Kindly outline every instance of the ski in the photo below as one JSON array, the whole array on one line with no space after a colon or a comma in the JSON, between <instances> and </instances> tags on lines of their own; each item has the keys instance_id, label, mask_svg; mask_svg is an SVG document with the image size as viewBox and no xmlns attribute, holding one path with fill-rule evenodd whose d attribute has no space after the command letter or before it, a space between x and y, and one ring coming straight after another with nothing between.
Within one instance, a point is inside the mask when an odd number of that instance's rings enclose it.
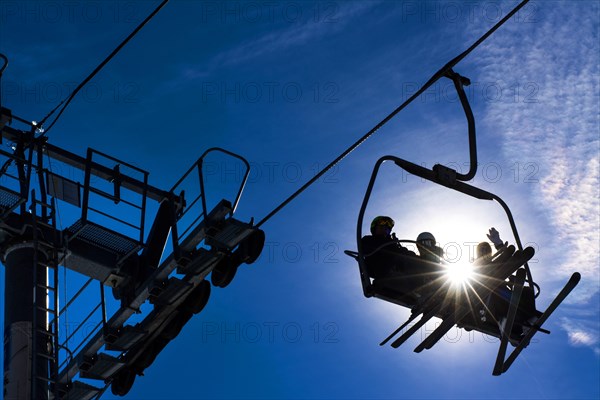
<instances>
[{"instance_id":1,"label":"ski","mask_svg":"<svg viewBox=\"0 0 600 400\"><path fill-rule=\"evenodd\" d=\"M405 323L404 323L398 328L393 332L385 339L380 343L380 347L384 345L411 322L419 315L419 313L415 313L413 312Z\"/></svg>"},{"instance_id":2,"label":"ski","mask_svg":"<svg viewBox=\"0 0 600 400\"><path fill-rule=\"evenodd\" d=\"M517 272L515 281L513 287L513 291L510 300L510 304L505 323L500 328L501 340L495 364L493 370L493 375L496 376L501 374L504 363L508 342L511 334L518 308L524 284L526 271L520 268Z\"/></svg>"},{"instance_id":3,"label":"ski","mask_svg":"<svg viewBox=\"0 0 600 400\"><path fill-rule=\"evenodd\" d=\"M399 347L402 344L411 336L418 330L427 322L434 317L437 312L439 307L430 310L427 314L424 314L418 322L407 330L406 332L393 342L391 346L395 348Z\"/></svg>"},{"instance_id":4,"label":"ski","mask_svg":"<svg viewBox=\"0 0 600 400\"><path fill-rule=\"evenodd\" d=\"M442 338L455 324L454 318L449 317L444 319L440 325L424 340L414 349L414 352L418 353L427 348L428 349L430 348Z\"/></svg>"},{"instance_id":5,"label":"ski","mask_svg":"<svg viewBox=\"0 0 600 400\"><path fill-rule=\"evenodd\" d=\"M580 273L575 272L557 296L540 317L534 324L523 338L504 363L502 370L502 372L506 372L521 352L529 343L531 339L544 323L562 302L578 284L581 278Z\"/></svg>"}]
</instances>

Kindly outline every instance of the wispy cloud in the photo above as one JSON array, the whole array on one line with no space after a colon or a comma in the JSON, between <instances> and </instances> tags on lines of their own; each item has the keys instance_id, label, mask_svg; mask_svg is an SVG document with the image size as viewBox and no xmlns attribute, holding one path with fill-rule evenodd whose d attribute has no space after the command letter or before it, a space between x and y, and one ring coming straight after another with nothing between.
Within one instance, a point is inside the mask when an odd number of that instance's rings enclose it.
<instances>
[{"instance_id":1,"label":"wispy cloud","mask_svg":"<svg viewBox=\"0 0 600 400\"><path fill-rule=\"evenodd\" d=\"M539 165L540 183L531 187L531 199L537 208L545 211L552 230L544 239L546 248L555 248L554 254L560 265L552 267L552 278L563 281L565 276L576 270L582 273L582 282L569 299L571 303L587 304L599 290L600 274L599 256L600 248L600 174L599 146L600 118L600 76L597 13L597 2L571 2L545 7L541 6L535 23L510 23L493 37L479 55L483 81L500 80L515 82L522 94L512 93L487 108L483 122L503 138L502 151L504 157L515 162L532 161ZM598 352L598 325L580 327L574 320L562 325L568 330L571 344L591 346Z\"/></svg>"},{"instance_id":2,"label":"wispy cloud","mask_svg":"<svg viewBox=\"0 0 600 400\"><path fill-rule=\"evenodd\" d=\"M487 65L482 80L502 79L523 86L529 84L536 93L535 102L516 105L512 95L486 109L485 123L504 137L502 149L504 156L515 161L532 160L539 164L540 184L531 188L538 206L549 211L548 217L555 230L555 245L568 251L568 260L561 267L563 273L577 269L584 274L585 297L580 289L579 301L585 301L598 291L599 272L598 257L600 239L599 162L599 74L597 34L593 18L582 18L583 12L566 8L558 9L527 29L527 33L520 39L508 34L498 35L484 51L483 62ZM510 43L511 47L501 48L501 43ZM563 27L572 26L572 30Z\"/></svg>"},{"instance_id":3,"label":"wispy cloud","mask_svg":"<svg viewBox=\"0 0 600 400\"><path fill-rule=\"evenodd\" d=\"M574 346L587 346L592 348L596 354L600 355L600 338L598 332L599 330L598 323L592 323L585 321L575 320L568 318L562 318L561 325L568 333L569 343Z\"/></svg>"},{"instance_id":4,"label":"wispy cloud","mask_svg":"<svg viewBox=\"0 0 600 400\"><path fill-rule=\"evenodd\" d=\"M184 79L204 78L219 68L233 66L261 57L267 54L275 53L317 40L321 37L341 31L346 25L365 12L375 6L379 2L349 2L340 4L338 10L325 21L321 20L309 19L292 24L278 30L272 30L265 34L247 41L225 50L215 55L201 66L194 65L183 66L182 73Z\"/></svg>"}]
</instances>

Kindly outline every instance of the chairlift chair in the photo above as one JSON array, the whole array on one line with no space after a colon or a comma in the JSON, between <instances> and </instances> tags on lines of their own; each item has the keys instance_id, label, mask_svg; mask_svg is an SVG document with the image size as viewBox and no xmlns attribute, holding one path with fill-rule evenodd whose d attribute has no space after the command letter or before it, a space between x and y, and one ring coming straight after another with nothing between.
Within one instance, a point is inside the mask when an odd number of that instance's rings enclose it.
<instances>
[{"instance_id":1,"label":"chairlift chair","mask_svg":"<svg viewBox=\"0 0 600 400\"><path fill-rule=\"evenodd\" d=\"M579 272L574 273L561 291L544 312L535 311L531 322L524 322L516 317L523 312L521 305L523 291L527 284L528 290L539 292L539 287L534 281L527 261L535 254L532 248L523 249L514 219L508 205L497 195L465 183L475 176L477 167L476 138L474 117L463 88L470 81L450 69L444 76L452 79L468 122L470 158L470 171L466 174L462 174L451 168L438 164L429 169L400 158L389 155L380 158L376 163L367 188L358 217L356 238L358 251L344 251L358 262L364 297L375 297L413 310L408 320L382 342L382 346L405 328L421 314L420 319L391 344L397 348L434 316L442 319L442 323L416 348L415 353L431 348L455 325L470 330L475 330L500 338L500 345L492 375L499 375L507 371L521 351L526 347L536 332L551 333L541 327L545 321L576 286L581 278ZM467 294L460 300L456 298L457 294L450 293L457 302L447 302L448 286L441 281L437 288L419 297L414 294L395 290L392 285L371 280L365 261L365 255L361 245L364 216L381 164L390 161L408 173L480 200L494 200L502 206L508 218L517 247L509 246L496 253L487 267L489 274L473 284ZM501 324L487 317L485 299L503 285L510 286L511 292L506 314L499 318ZM424 269L430 268L415 257L405 256L407 263L421 263ZM509 341L516 347L506 359L507 345ZM477 310L484 310L482 315L477 315Z\"/></svg>"}]
</instances>

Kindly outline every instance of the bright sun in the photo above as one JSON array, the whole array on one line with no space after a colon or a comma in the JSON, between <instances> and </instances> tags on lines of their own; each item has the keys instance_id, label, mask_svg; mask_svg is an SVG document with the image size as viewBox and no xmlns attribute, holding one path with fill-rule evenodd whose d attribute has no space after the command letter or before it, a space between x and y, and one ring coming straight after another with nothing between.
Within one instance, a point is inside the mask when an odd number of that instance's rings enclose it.
<instances>
[{"instance_id":1,"label":"bright sun","mask_svg":"<svg viewBox=\"0 0 600 400\"><path fill-rule=\"evenodd\" d=\"M448 264L447 267L446 274L451 283L456 284L460 284L465 283L470 280L473 276L473 269L471 264L467 263L454 263L452 264Z\"/></svg>"}]
</instances>

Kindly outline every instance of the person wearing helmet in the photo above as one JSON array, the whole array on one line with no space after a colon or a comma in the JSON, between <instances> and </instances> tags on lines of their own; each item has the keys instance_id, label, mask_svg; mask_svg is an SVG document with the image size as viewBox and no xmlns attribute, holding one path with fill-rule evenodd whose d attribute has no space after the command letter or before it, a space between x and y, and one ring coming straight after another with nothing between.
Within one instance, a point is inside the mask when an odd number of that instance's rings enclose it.
<instances>
[{"instance_id":1,"label":"person wearing helmet","mask_svg":"<svg viewBox=\"0 0 600 400\"><path fill-rule=\"evenodd\" d=\"M423 232L418 235L416 242L417 242L417 248L419 251L419 256L423 259L427 261L438 263L440 262L440 259L443 255L443 249L437 246L435 237L429 232Z\"/></svg>"},{"instance_id":2,"label":"person wearing helmet","mask_svg":"<svg viewBox=\"0 0 600 400\"><path fill-rule=\"evenodd\" d=\"M429 232L421 232L416 239L416 243L419 254L419 258L425 262L421 263L416 270L412 271L415 275L415 282L424 289L434 290L441 281L438 278L443 274L443 270L440 267L441 258L443 255L443 249L437 246L435 237Z\"/></svg>"},{"instance_id":3,"label":"person wearing helmet","mask_svg":"<svg viewBox=\"0 0 600 400\"><path fill-rule=\"evenodd\" d=\"M361 241L362 251L364 255L367 272L371 278L383 278L398 274L405 260L397 256L416 256L415 253L400 245L392 232L394 225L393 219L387 216L377 216L372 220L370 228L371 235L364 236Z\"/></svg>"}]
</instances>

